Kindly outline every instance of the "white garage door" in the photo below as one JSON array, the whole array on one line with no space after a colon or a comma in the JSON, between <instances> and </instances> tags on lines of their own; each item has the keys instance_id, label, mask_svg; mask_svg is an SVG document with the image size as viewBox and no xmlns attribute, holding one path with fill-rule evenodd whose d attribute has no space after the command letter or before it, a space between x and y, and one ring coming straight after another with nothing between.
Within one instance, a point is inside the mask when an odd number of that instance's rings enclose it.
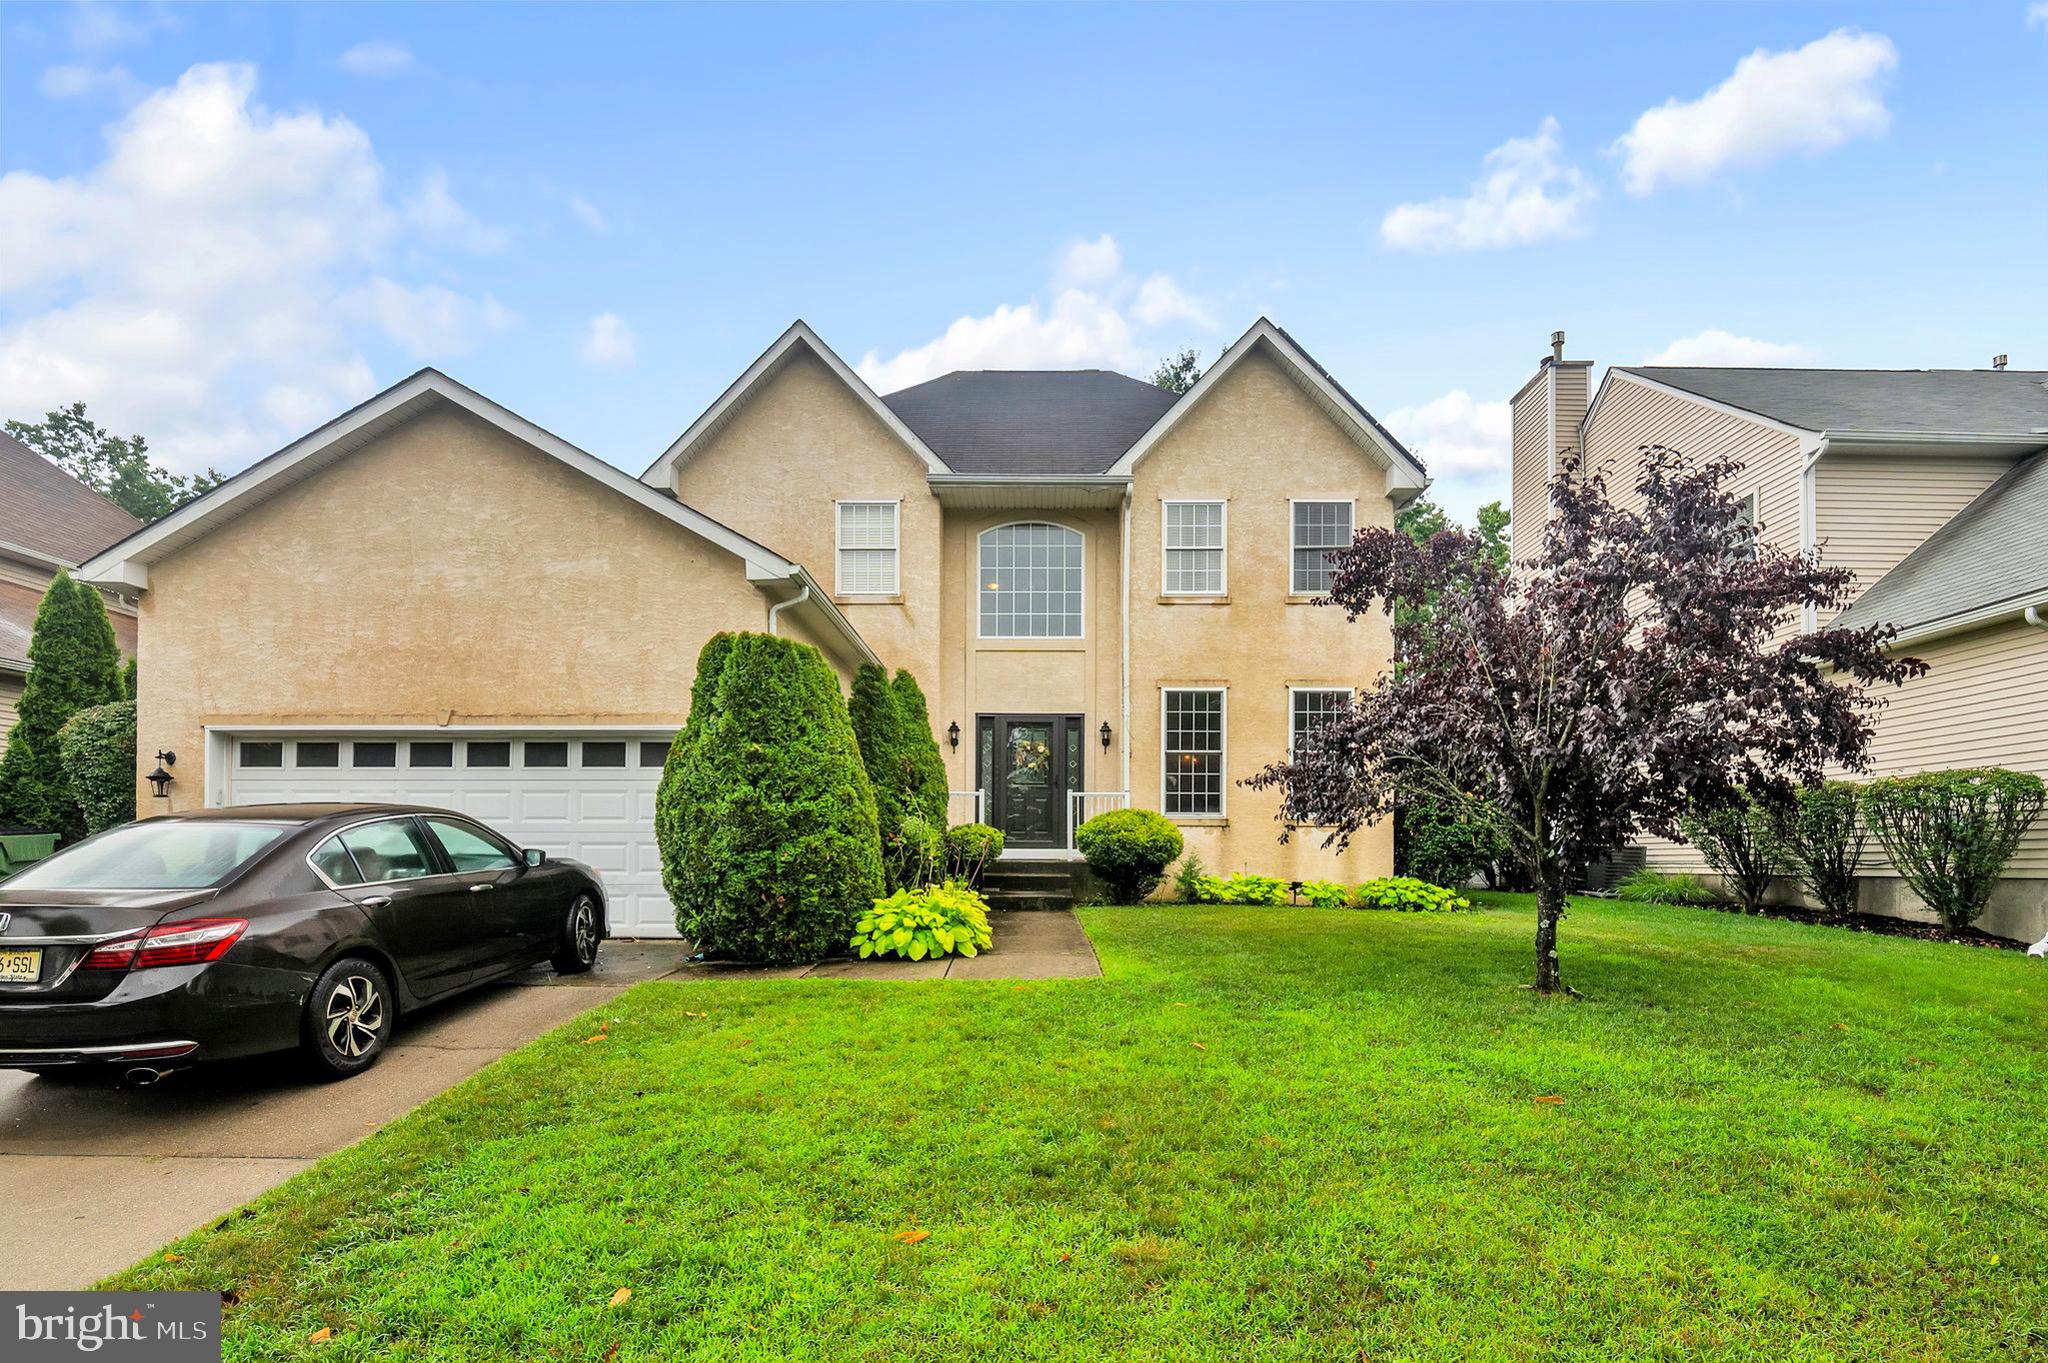
<instances>
[{"instance_id":1,"label":"white garage door","mask_svg":"<svg viewBox=\"0 0 2048 1363\"><path fill-rule=\"evenodd\" d=\"M252 732L224 735L228 759L227 804L357 801L409 803L459 810L480 820L519 844L582 861L601 873L606 888L611 932L617 936L676 936L673 909L663 889L653 827L655 794L671 735L647 733L422 730L414 732Z\"/></svg>"}]
</instances>

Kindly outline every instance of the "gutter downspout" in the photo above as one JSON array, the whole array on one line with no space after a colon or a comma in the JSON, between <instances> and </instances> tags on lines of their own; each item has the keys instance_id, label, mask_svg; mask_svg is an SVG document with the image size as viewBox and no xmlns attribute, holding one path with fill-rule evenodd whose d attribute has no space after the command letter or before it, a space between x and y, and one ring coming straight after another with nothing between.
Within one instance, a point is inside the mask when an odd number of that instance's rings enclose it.
<instances>
[{"instance_id":1,"label":"gutter downspout","mask_svg":"<svg viewBox=\"0 0 2048 1363\"><path fill-rule=\"evenodd\" d=\"M803 603L809 599L811 594L811 586L806 582L798 594L787 600L770 605L767 616L767 632L772 638L778 635L778 617L783 610Z\"/></svg>"},{"instance_id":2,"label":"gutter downspout","mask_svg":"<svg viewBox=\"0 0 2048 1363\"><path fill-rule=\"evenodd\" d=\"M2027 624L2033 627L2048 630L2048 616L2043 615L2043 606L2038 604L2026 606L2024 613L2024 619Z\"/></svg>"},{"instance_id":3,"label":"gutter downspout","mask_svg":"<svg viewBox=\"0 0 2048 1363\"><path fill-rule=\"evenodd\" d=\"M1131 739L1130 734L1131 711L1130 668L1130 581L1131 557L1130 535L1132 494L1127 486L1122 502L1120 549L1122 573L1120 621L1121 633L1120 688L1121 786L1128 802L1130 798Z\"/></svg>"}]
</instances>

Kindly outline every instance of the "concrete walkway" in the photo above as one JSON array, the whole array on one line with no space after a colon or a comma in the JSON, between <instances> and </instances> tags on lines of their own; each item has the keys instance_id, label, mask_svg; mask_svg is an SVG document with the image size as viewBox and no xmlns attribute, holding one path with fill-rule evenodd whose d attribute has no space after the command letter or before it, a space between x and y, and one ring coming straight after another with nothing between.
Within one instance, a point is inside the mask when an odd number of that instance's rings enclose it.
<instances>
[{"instance_id":1,"label":"concrete walkway","mask_svg":"<svg viewBox=\"0 0 2048 1363\"><path fill-rule=\"evenodd\" d=\"M1025 980L1096 977L1102 973L1092 944L1072 911L991 912L992 948L971 959L956 956L918 962L896 959L835 959L807 966L751 967L694 961L671 977L680 980L707 978L763 979L830 978L873 980L971 979L976 980Z\"/></svg>"}]
</instances>

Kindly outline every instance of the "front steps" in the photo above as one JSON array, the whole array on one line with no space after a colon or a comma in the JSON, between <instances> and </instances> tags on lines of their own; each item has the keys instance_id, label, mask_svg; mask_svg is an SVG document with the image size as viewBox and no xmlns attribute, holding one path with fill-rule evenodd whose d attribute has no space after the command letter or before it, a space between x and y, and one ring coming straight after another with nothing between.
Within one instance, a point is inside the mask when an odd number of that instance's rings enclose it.
<instances>
[{"instance_id":1,"label":"front steps","mask_svg":"<svg viewBox=\"0 0 2048 1363\"><path fill-rule=\"evenodd\" d=\"M1083 863L1063 860L998 859L984 871L982 893L992 910L1034 911L1071 909L1075 901L1077 873L1085 868Z\"/></svg>"}]
</instances>

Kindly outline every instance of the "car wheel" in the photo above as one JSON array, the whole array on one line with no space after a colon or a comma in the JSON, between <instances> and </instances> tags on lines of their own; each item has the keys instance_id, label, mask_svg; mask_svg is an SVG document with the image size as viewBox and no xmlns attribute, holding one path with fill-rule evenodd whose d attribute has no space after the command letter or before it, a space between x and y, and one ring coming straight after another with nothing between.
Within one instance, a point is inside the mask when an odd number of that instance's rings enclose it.
<instances>
[{"instance_id":1,"label":"car wheel","mask_svg":"<svg viewBox=\"0 0 2048 1363\"><path fill-rule=\"evenodd\" d=\"M389 979L378 965L358 957L348 957L331 964L317 979L306 1004L305 1048L315 1070L326 1077L343 1078L360 1072L373 1065L387 1045L397 1017Z\"/></svg>"},{"instance_id":2,"label":"car wheel","mask_svg":"<svg viewBox=\"0 0 2048 1363\"><path fill-rule=\"evenodd\" d=\"M579 894L572 903L564 922L561 940L551 962L559 974L583 973L591 969L597 960L601 938L599 913L594 899L589 894Z\"/></svg>"}]
</instances>

